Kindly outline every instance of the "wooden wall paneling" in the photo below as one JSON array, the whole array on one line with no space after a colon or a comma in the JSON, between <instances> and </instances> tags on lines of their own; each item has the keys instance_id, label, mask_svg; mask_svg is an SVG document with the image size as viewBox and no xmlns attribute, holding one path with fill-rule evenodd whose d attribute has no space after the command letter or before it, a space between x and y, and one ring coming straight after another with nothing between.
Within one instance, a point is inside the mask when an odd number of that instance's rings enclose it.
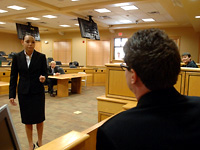
<instances>
[{"instance_id":1,"label":"wooden wall paneling","mask_svg":"<svg viewBox=\"0 0 200 150\"><path fill-rule=\"evenodd\" d=\"M100 66L104 66L105 63L109 63L110 55L110 41L94 41L88 40L87 43L87 53L86 57L87 57L86 63L87 61L87 66L96 66L94 65Z\"/></svg>"},{"instance_id":2,"label":"wooden wall paneling","mask_svg":"<svg viewBox=\"0 0 200 150\"><path fill-rule=\"evenodd\" d=\"M54 41L53 57L55 61L61 61L63 63L67 63L71 62L72 49L72 45L71 40L67 40L65 41Z\"/></svg>"},{"instance_id":3,"label":"wooden wall paneling","mask_svg":"<svg viewBox=\"0 0 200 150\"><path fill-rule=\"evenodd\" d=\"M200 73L196 72L186 72L186 76L185 89L185 95L192 96L200 96L200 87L199 89L200 83Z\"/></svg>"},{"instance_id":4,"label":"wooden wall paneling","mask_svg":"<svg viewBox=\"0 0 200 150\"><path fill-rule=\"evenodd\" d=\"M87 79L87 86L93 86L94 80L94 74L95 70L93 69L87 69L85 70L86 74L92 74L92 76L88 76Z\"/></svg>"},{"instance_id":5,"label":"wooden wall paneling","mask_svg":"<svg viewBox=\"0 0 200 150\"><path fill-rule=\"evenodd\" d=\"M41 44L41 42L40 41L36 41L35 46L35 50L42 53Z\"/></svg>"},{"instance_id":6,"label":"wooden wall paneling","mask_svg":"<svg viewBox=\"0 0 200 150\"><path fill-rule=\"evenodd\" d=\"M184 88L185 84L184 86L185 78L185 71L181 71L179 75L178 74L178 78L176 84L174 86L179 93L184 94Z\"/></svg>"},{"instance_id":7,"label":"wooden wall paneling","mask_svg":"<svg viewBox=\"0 0 200 150\"><path fill-rule=\"evenodd\" d=\"M96 70L96 72L94 74L94 81L93 85L96 86L104 86L105 85L105 81L106 75L105 74L105 70Z\"/></svg>"},{"instance_id":8,"label":"wooden wall paneling","mask_svg":"<svg viewBox=\"0 0 200 150\"><path fill-rule=\"evenodd\" d=\"M181 37L179 36L170 36L171 39L173 39L179 49L180 52L180 43Z\"/></svg>"},{"instance_id":9,"label":"wooden wall paneling","mask_svg":"<svg viewBox=\"0 0 200 150\"><path fill-rule=\"evenodd\" d=\"M111 69L109 70L108 81L109 79L108 88L108 95L106 96L111 97L109 96L113 97L124 96L124 99L132 97L136 97L135 96L129 88L128 88L125 76L125 71L121 70L121 68L117 68L115 69Z\"/></svg>"}]
</instances>

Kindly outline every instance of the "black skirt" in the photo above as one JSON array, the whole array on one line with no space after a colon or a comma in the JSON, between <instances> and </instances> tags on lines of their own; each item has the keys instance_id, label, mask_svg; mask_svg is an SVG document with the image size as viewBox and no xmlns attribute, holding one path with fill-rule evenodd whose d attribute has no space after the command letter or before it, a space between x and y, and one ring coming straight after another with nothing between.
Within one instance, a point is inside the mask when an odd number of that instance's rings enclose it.
<instances>
[{"instance_id":1,"label":"black skirt","mask_svg":"<svg viewBox=\"0 0 200 150\"><path fill-rule=\"evenodd\" d=\"M45 96L44 92L40 92L42 93L30 94L18 94L19 105L20 107L21 119L22 123L27 124L37 124L43 122L45 119Z\"/></svg>"}]
</instances>

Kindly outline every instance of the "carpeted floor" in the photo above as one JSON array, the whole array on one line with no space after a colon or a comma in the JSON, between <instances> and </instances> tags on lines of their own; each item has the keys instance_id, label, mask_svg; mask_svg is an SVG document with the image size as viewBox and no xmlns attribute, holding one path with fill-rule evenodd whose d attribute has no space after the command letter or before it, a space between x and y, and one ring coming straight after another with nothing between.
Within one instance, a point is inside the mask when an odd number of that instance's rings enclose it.
<instances>
[{"instance_id":1,"label":"carpeted floor","mask_svg":"<svg viewBox=\"0 0 200 150\"><path fill-rule=\"evenodd\" d=\"M82 94L70 94L69 97L62 98L56 97L50 97L48 93L46 95L46 119L44 123L44 127L43 142L44 144L49 142L63 135L72 130L82 131L97 123L98 122L97 103L96 97L100 96L105 94L105 86L93 86L89 87L82 87ZM19 106L13 106L9 104L8 95L2 95L0 98L0 106L5 105L3 104L8 104L12 117L14 124L22 149L23 150L28 150L28 142L25 131L25 126L21 122L20 114L19 110ZM36 127L34 125L33 135L33 139L35 143L37 140L37 136Z\"/></svg>"}]
</instances>

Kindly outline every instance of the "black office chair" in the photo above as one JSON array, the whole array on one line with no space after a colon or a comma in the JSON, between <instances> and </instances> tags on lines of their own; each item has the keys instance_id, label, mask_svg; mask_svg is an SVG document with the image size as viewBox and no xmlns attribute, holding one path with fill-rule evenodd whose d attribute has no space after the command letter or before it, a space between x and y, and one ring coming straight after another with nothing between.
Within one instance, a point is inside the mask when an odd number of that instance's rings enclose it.
<instances>
[{"instance_id":1,"label":"black office chair","mask_svg":"<svg viewBox=\"0 0 200 150\"><path fill-rule=\"evenodd\" d=\"M76 61L73 62L75 66L79 66L79 63Z\"/></svg>"},{"instance_id":2,"label":"black office chair","mask_svg":"<svg viewBox=\"0 0 200 150\"><path fill-rule=\"evenodd\" d=\"M69 65L70 68L76 68L78 67L74 65L74 62L70 62Z\"/></svg>"},{"instance_id":3,"label":"black office chair","mask_svg":"<svg viewBox=\"0 0 200 150\"><path fill-rule=\"evenodd\" d=\"M5 56L7 54L3 51L0 51L0 56Z\"/></svg>"},{"instance_id":4,"label":"black office chair","mask_svg":"<svg viewBox=\"0 0 200 150\"><path fill-rule=\"evenodd\" d=\"M62 65L61 61L56 61L56 65Z\"/></svg>"},{"instance_id":5,"label":"black office chair","mask_svg":"<svg viewBox=\"0 0 200 150\"><path fill-rule=\"evenodd\" d=\"M8 58L13 58L13 56L17 53L13 52L10 52L12 53L8 54Z\"/></svg>"},{"instance_id":6,"label":"black office chair","mask_svg":"<svg viewBox=\"0 0 200 150\"><path fill-rule=\"evenodd\" d=\"M1 56L0 57L1 62L7 62L7 59L5 57Z\"/></svg>"},{"instance_id":7,"label":"black office chair","mask_svg":"<svg viewBox=\"0 0 200 150\"><path fill-rule=\"evenodd\" d=\"M65 74L64 70L62 69L64 68L59 67L58 70L60 74Z\"/></svg>"},{"instance_id":8,"label":"black office chair","mask_svg":"<svg viewBox=\"0 0 200 150\"><path fill-rule=\"evenodd\" d=\"M55 60L51 57L48 57L47 60L47 66L49 66L49 64L52 60L53 61Z\"/></svg>"}]
</instances>

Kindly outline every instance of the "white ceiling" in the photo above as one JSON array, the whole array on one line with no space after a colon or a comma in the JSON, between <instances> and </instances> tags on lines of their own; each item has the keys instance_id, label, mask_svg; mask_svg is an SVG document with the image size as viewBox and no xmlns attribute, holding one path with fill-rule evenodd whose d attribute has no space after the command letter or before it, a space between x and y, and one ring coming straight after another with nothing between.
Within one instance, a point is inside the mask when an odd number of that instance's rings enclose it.
<instances>
[{"instance_id":1,"label":"white ceiling","mask_svg":"<svg viewBox=\"0 0 200 150\"><path fill-rule=\"evenodd\" d=\"M66 32L68 31L79 30L79 27L73 24L78 23L77 16L88 20L88 15L94 16L92 18L97 24L100 30L104 29L108 29L112 30L124 28L133 28L156 27L193 27L196 32L200 32L200 19L196 19L195 16L200 14L200 0L80 0L74 2L70 0L0 0L0 9L7 10L7 13L0 13L0 22L4 22L7 24L0 24L0 32L16 33L16 27L15 23L27 24L27 22L31 22L32 25L39 27L40 33ZM126 11L119 7L114 5L120 3L129 3L129 5L134 5L140 9ZM25 10L15 11L6 7L11 5L16 5L27 8ZM94 11L94 9L98 9L100 8L106 8L110 10L110 13L99 13ZM42 17L44 15L54 15L58 17L54 19L50 19ZM27 21L26 17L36 17L42 19L36 21L28 20ZM153 18L155 22L144 22L141 20L146 18ZM122 20L130 20L132 23L125 24L119 21ZM66 24L71 26L66 28L58 26L62 24Z\"/></svg>"}]
</instances>

